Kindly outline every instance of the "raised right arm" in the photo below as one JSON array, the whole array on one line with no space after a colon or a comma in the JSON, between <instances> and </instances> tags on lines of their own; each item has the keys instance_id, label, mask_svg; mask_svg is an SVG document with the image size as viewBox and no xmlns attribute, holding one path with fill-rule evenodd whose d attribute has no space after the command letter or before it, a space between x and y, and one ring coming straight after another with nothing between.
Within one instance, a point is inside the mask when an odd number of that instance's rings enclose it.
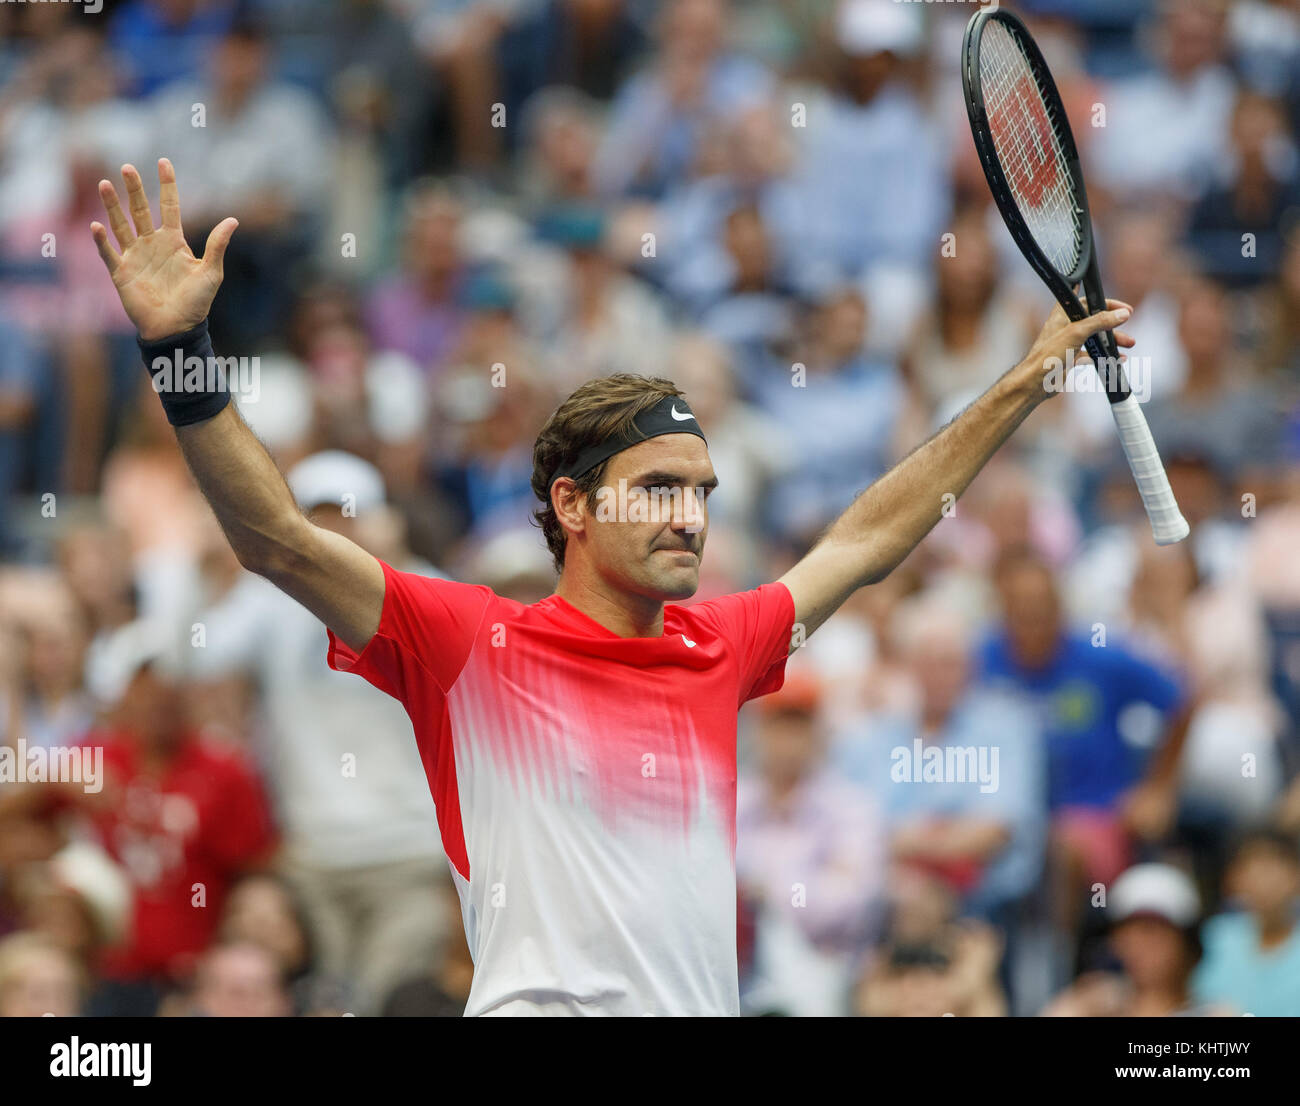
<instances>
[{"instance_id":1,"label":"raised right arm","mask_svg":"<svg viewBox=\"0 0 1300 1106\"><path fill-rule=\"evenodd\" d=\"M378 628L385 592L384 572L374 557L340 535L313 525L304 517L270 455L230 402L211 416L174 427L188 465L243 567L263 576L314 613L352 649L361 651ZM162 226L155 230L139 173L129 165L122 168L131 215L128 223L111 181L100 181L99 189L120 254L111 246L105 226L93 222L91 232L124 306L144 342L162 343L202 325L221 282L223 254L238 223L226 219L211 232L202 259L195 258L183 237L175 172L168 160L159 160Z\"/></svg>"}]
</instances>

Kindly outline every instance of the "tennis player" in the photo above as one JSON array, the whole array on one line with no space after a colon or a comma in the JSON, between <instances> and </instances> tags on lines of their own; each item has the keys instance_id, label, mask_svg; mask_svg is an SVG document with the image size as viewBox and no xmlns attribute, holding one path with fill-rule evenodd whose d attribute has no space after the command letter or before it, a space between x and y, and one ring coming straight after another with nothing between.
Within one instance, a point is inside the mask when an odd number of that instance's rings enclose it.
<instances>
[{"instance_id":1,"label":"tennis player","mask_svg":"<svg viewBox=\"0 0 1300 1106\"><path fill-rule=\"evenodd\" d=\"M238 223L229 218L212 229L202 260L184 242L174 168L160 159L161 226L155 228L138 171L123 166L130 222L109 180L99 186L117 248L99 222L91 227L188 463L240 561L302 603L329 627L331 667L357 673L406 705L421 752L475 965L467 1015L734 1015L738 1013L734 859L737 710L746 701L781 687L786 657L858 588L883 578L906 557L1019 423L1045 398L1045 364L1129 317L1124 304L1072 325L1055 309L1030 353L960 415L861 494L799 563L775 583L688 607L675 604L696 592L707 531L708 498L717 483L704 435L683 395L667 380L621 375L588 382L563 401L536 438L532 484L542 505L536 515L560 573L554 594L528 607L485 588L399 572L302 515L273 461L230 402L229 385L170 368L214 363L205 318L222 279L222 258Z\"/></svg>"}]
</instances>

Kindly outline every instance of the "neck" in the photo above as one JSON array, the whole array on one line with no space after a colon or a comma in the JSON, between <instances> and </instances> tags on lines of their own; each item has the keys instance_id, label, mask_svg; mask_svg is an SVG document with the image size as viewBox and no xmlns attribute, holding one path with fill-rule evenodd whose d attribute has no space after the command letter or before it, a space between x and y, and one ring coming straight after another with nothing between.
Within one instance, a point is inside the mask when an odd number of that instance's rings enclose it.
<instances>
[{"instance_id":1,"label":"neck","mask_svg":"<svg viewBox=\"0 0 1300 1106\"><path fill-rule=\"evenodd\" d=\"M647 597L614 590L603 580L586 576L580 572L565 571L561 575L556 587L555 594L610 631L623 638L646 637L661 637L663 630L663 602Z\"/></svg>"},{"instance_id":2,"label":"neck","mask_svg":"<svg viewBox=\"0 0 1300 1106\"><path fill-rule=\"evenodd\" d=\"M1138 1016L1163 1016L1181 1009L1187 1005L1188 998L1186 988L1175 983L1139 988L1134 1000L1134 1014Z\"/></svg>"},{"instance_id":3,"label":"neck","mask_svg":"<svg viewBox=\"0 0 1300 1106\"><path fill-rule=\"evenodd\" d=\"M1295 924L1289 909L1277 914L1260 917L1258 921L1259 944L1266 949L1285 943L1290 936Z\"/></svg>"}]
</instances>

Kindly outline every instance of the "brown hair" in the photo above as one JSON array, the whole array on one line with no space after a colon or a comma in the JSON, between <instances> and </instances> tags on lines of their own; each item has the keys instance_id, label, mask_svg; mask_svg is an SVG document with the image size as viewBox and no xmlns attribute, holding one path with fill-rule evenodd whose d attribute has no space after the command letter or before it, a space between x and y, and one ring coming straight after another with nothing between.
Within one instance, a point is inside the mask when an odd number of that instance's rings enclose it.
<instances>
[{"instance_id":1,"label":"brown hair","mask_svg":"<svg viewBox=\"0 0 1300 1106\"><path fill-rule=\"evenodd\" d=\"M552 414L539 433L534 446L531 487L543 506L533 513L534 521L541 527L557 571L563 570L567 537L551 503L550 490L554 475L559 468L574 461L584 449L630 431L634 418L664 399L684 394L672 382L664 378L625 373L618 373L588 381L572 392ZM594 508L594 497L609 464L607 460L575 480L579 491L587 495L589 504Z\"/></svg>"}]
</instances>

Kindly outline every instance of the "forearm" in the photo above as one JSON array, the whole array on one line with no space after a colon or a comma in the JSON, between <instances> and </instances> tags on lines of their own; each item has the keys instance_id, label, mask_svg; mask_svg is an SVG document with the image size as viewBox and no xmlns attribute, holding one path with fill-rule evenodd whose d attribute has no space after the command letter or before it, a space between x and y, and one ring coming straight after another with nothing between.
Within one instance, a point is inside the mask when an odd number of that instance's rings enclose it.
<instances>
[{"instance_id":1,"label":"forearm","mask_svg":"<svg viewBox=\"0 0 1300 1106\"><path fill-rule=\"evenodd\" d=\"M264 577L310 610L354 649L362 649L378 628L385 588L382 569L371 555L338 533L313 525L305 518L271 457L231 403L212 418L176 428L177 438L192 473L243 567Z\"/></svg>"},{"instance_id":2,"label":"forearm","mask_svg":"<svg viewBox=\"0 0 1300 1106\"><path fill-rule=\"evenodd\" d=\"M1183 749L1185 745L1192 715L1197 704L1193 702L1185 706L1171 721L1165 738L1152 758L1147 775L1147 782L1158 784L1171 784L1176 780Z\"/></svg>"},{"instance_id":3,"label":"forearm","mask_svg":"<svg viewBox=\"0 0 1300 1106\"><path fill-rule=\"evenodd\" d=\"M207 500L242 566L262 575L271 575L300 552L310 528L271 456L231 403L215 416L207 420L175 428L177 440L202 494Z\"/></svg>"},{"instance_id":4,"label":"forearm","mask_svg":"<svg viewBox=\"0 0 1300 1106\"><path fill-rule=\"evenodd\" d=\"M901 859L922 859L936 862L965 861L986 862L1004 849L1011 840L1011 835L1006 826L999 822L981 818L959 817L960 818L927 820L903 828L894 836L893 847L894 855Z\"/></svg>"},{"instance_id":5,"label":"forearm","mask_svg":"<svg viewBox=\"0 0 1300 1106\"><path fill-rule=\"evenodd\" d=\"M823 543L853 548L859 586L880 580L891 572L931 530L997 450L1045 396L1019 368L1008 373L963 412L863 492L823 536Z\"/></svg>"},{"instance_id":6,"label":"forearm","mask_svg":"<svg viewBox=\"0 0 1300 1106\"><path fill-rule=\"evenodd\" d=\"M856 589L885 578L939 521L945 510L961 495L986 462L1046 395L1037 376L1024 363L1006 374L967 409L858 496L803 559L782 578L795 600L797 624L803 627L805 637L823 623Z\"/></svg>"}]
</instances>

